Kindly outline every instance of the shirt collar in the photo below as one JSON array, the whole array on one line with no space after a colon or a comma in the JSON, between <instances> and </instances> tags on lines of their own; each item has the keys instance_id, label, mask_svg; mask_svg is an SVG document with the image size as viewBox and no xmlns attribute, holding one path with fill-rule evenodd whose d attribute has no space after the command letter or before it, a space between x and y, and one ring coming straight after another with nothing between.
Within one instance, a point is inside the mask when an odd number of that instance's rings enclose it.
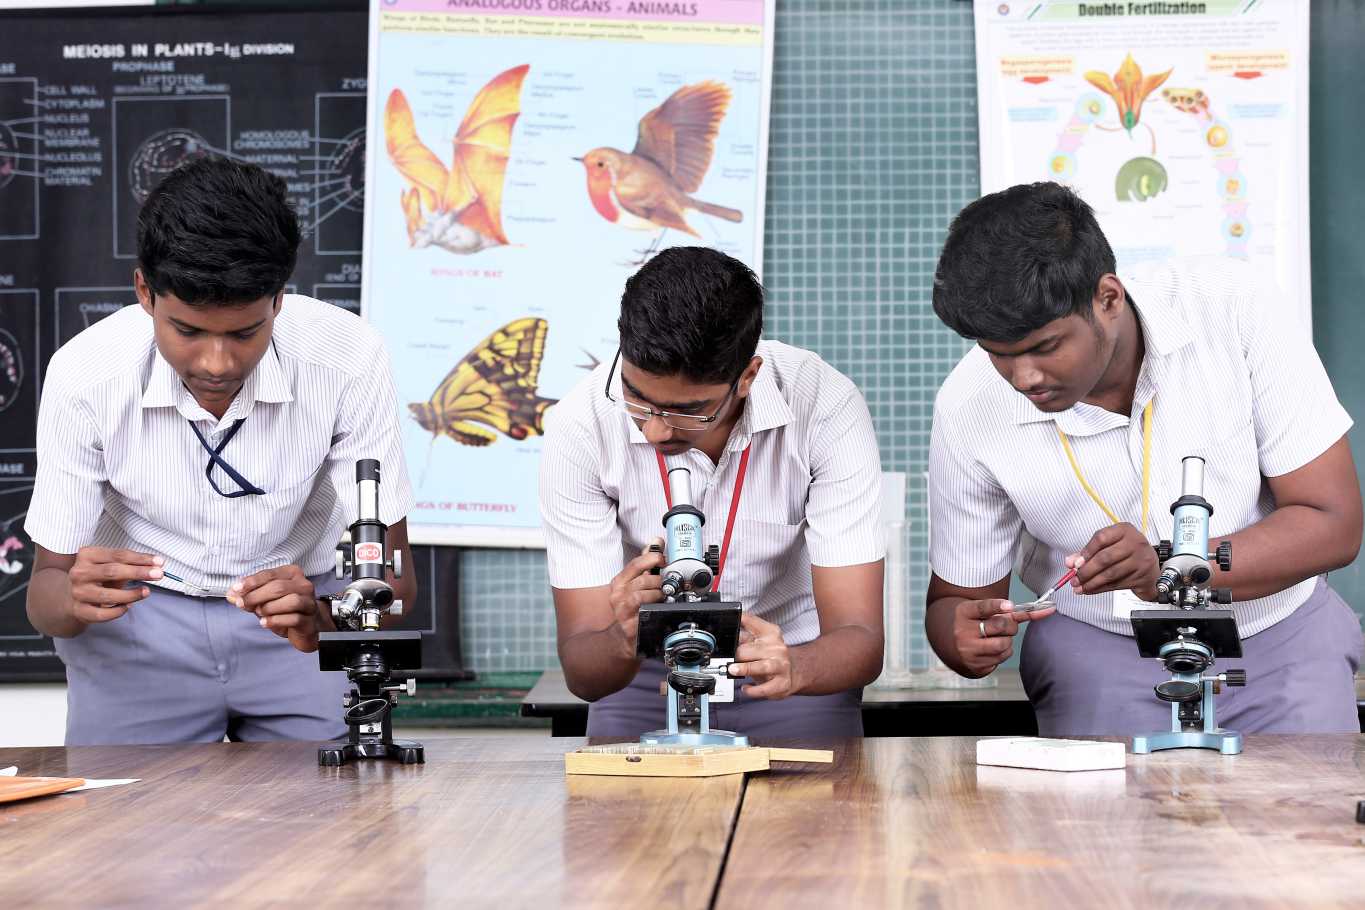
<instances>
[{"instance_id":1,"label":"shirt collar","mask_svg":"<svg viewBox=\"0 0 1365 910\"><path fill-rule=\"evenodd\" d=\"M1154 288L1139 279L1124 279L1129 301L1135 306L1143 334L1145 351L1135 392L1135 405L1144 406L1155 394L1166 371L1166 363L1170 355L1193 341L1193 334L1188 324ZM1022 425L1054 420L1061 430L1069 435L1090 435L1127 424L1128 418L1080 401L1063 412L1047 413L1036 408L1029 399L1011 389L1015 402L1015 422Z\"/></svg>"},{"instance_id":2,"label":"shirt collar","mask_svg":"<svg viewBox=\"0 0 1365 910\"><path fill-rule=\"evenodd\" d=\"M244 381L243 386L224 415L224 420L245 418L256 402L285 403L293 401L292 389L273 341L265 355ZM141 402L142 408L174 407L189 419L208 419L208 415L199 405L173 368L153 344L153 362Z\"/></svg>"}]
</instances>

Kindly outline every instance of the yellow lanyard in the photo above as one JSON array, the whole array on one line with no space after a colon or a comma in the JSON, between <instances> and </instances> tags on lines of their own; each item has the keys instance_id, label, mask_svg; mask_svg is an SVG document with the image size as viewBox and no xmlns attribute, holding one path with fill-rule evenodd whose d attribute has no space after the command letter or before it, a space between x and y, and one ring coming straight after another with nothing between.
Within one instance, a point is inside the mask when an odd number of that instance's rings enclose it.
<instances>
[{"instance_id":1,"label":"yellow lanyard","mask_svg":"<svg viewBox=\"0 0 1365 910\"><path fill-rule=\"evenodd\" d=\"M1145 535L1147 530L1149 506L1152 419L1154 403L1154 399L1146 405L1143 414L1143 461L1141 531ZM1078 464L1066 434L1057 425L1057 431L1070 464L1078 480L1085 491L1095 503L1114 524L1122 523L1117 516L1099 496L1086 480Z\"/></svg>"}]
</instances>

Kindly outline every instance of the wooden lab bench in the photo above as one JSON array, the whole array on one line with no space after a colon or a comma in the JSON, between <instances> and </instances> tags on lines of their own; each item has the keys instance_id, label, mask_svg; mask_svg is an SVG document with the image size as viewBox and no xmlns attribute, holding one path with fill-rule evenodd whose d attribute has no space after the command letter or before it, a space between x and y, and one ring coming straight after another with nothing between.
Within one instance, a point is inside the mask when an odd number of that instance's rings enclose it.
<instances>
[{"instance_id":1,"label":"wooden lab bench","mask_svg":"<svg viewBox=\"0 0 1365 910\"><path fill-rule=\"evenodd\" d=\"M1365 887L1365 828L1354 820L1356 801L1365 797L1365 736L1249 736L1242 756L1188 750L1128 757L1127 769L1068 774L977 766L972 738L869 739L830 743L836 751L834 765L784 765L762 774L697 779L565 777L563 754L582 740L496 737L428 739L426 765L367 764L320 769L314 745L303 743L0 749L0 766L15 764L26 775L143 779L137 784L0 805L0 907L174 906L603 907L737 908L925 906L943 908L1097 906L1360 907Z\"/></svg>"}]
</instances>

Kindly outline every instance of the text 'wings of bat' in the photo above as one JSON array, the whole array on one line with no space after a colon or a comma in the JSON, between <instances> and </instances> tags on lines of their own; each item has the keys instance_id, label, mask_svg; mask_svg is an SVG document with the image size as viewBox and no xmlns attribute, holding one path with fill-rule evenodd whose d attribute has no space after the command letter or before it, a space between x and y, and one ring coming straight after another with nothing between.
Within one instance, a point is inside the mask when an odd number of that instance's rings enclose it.
<instances>
[{"instance_id":1,"label":"text 'wings of bat'","mask_svg":"<svg viewBox=\"0 0 1365 910\"><path fill-rule=\"evenodd\" d=\"M520 92L530 65L523 65L504 71L484 86L472 101L454 138L452 163L449 169L418 137L411 107L401 89L393 89L385 107L385 133L388 155L411 187L399 194L412 247L438 246L457 254L469 254L509 243L502 226L501 211L505 172L510 153L513 127L520 114Z\"/></svg>"},{"instance_id":2,"label":"text 'wings of bat'","mask_svg":"<svg viewBox=\"0 0 1365 910\"><path fill-rule=\"evenodd\" d=\"M474 424L482 424L517 440L544 433L544 412L558 400L537 396L538 376L549 326L543 318L525 317L509 323L491 334L465 356L438 385L428 402L408 404L410 411L421 426L436 436L445 435L457 442L472 446L486 446L498 440L496 434Z\"/></svg>"}]
</instances>

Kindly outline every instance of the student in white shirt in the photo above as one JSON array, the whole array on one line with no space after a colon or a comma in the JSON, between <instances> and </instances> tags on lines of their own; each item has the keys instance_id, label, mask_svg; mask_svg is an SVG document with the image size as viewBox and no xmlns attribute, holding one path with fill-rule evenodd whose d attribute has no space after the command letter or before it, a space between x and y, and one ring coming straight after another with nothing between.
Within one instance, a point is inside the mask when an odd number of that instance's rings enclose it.
<instances>
[{"instance_id":1,"label":"student in white shirt","mask_svg":"<svg viewBox=\"0 0 1365 910\"><path fill-rule=\"evenodd\" d=\"M1206 459L1204 497L1213 505L1209 548L1232 541L1232 571L1214 570L1213 587L1231 588L1245 656L1226 665L1247 669L1248 685L1219 695L1219 724L1245 732L1358 731L1353 679L1363 649L1359 620L1326 583L1325 574L1354 560L1361 543L1361 496L1346 431L1351 426L1293 305L1243 263L1225 259L1177 260L1116 275L1114 256L1089 207L1065 186L1042 182L990 194L967 206L953 222L936 273L933 301L941 320L976 344L947 378L936 400L930 453L931 559L927 628L932 645L945 662L966 676L985 676L1013 653L1015 635L1025 626L1020 669L1043 735L1128 734L1168 728L1171 710L1151 689L1168 675L1159 661L1139 657L1127 614L1154 598L1159 565L1152 544L1171 535L1170 505L1181 495L1181 459L1194 454ZM1015 566L1027 587L1040 593L1076 566L1077 579L1055 596L1056 610L1021 612L1007 598Z\"/></svg>"},{"instance_id":2,"label":"student in white shirt","mask_svg":"<svg viewBox=\"0 0 1365 910\"><path fill-rule=\"evenodd\" d=\"M141 307L127 307L83 332L54 354L46 375L38 421L36 483L25 526L38 548L26 605L33 627L54 637L68 677L67 744L157 743L243 739L329 739L343 734L344 674L318 672L317 633L333 625L318 595L327 591L339 532L356 517L355 461L378 457L383 467L380 510L393 549L407 549L405 515L413 503L401 450L395 393L382 340L366 323L336 307L282 292L295 264L300 231L281 179L251 165L206 158L173 171L149 196L138 217L139 267L133 276ZM416 586L409 575L395 583L397 597L412 598Z\"/></svg>"},{"instance_id":3,"label":"student in white shirt","mask_svg":"<svg viewBox=\"0 0 1365 910\"><path fill-rule=\"evenodd\" d=\"M639 606L659 601L661 555L646 550L661 534L666 504L661 465L690 467L695 504L705 513L704 542L725 547L718 591L744 605L742 642L731 675L748 678L732 704L713 704L712 726L760 736L819 737L861 735L861 689L881 670L884 536L880 521L880 465L878 448L865 402L853 383L811 353L761 338L764 292L749 268L722 253L702 248L675 248L662 251L628 281L621 301L619 357L593 372L550 412L541 469L541 503L557 619L559 655L571 690L591 702L588 734L629 738L662 726L665 704L658 694L663 665L635 658Z\"/></svg>"}]
</instances>

